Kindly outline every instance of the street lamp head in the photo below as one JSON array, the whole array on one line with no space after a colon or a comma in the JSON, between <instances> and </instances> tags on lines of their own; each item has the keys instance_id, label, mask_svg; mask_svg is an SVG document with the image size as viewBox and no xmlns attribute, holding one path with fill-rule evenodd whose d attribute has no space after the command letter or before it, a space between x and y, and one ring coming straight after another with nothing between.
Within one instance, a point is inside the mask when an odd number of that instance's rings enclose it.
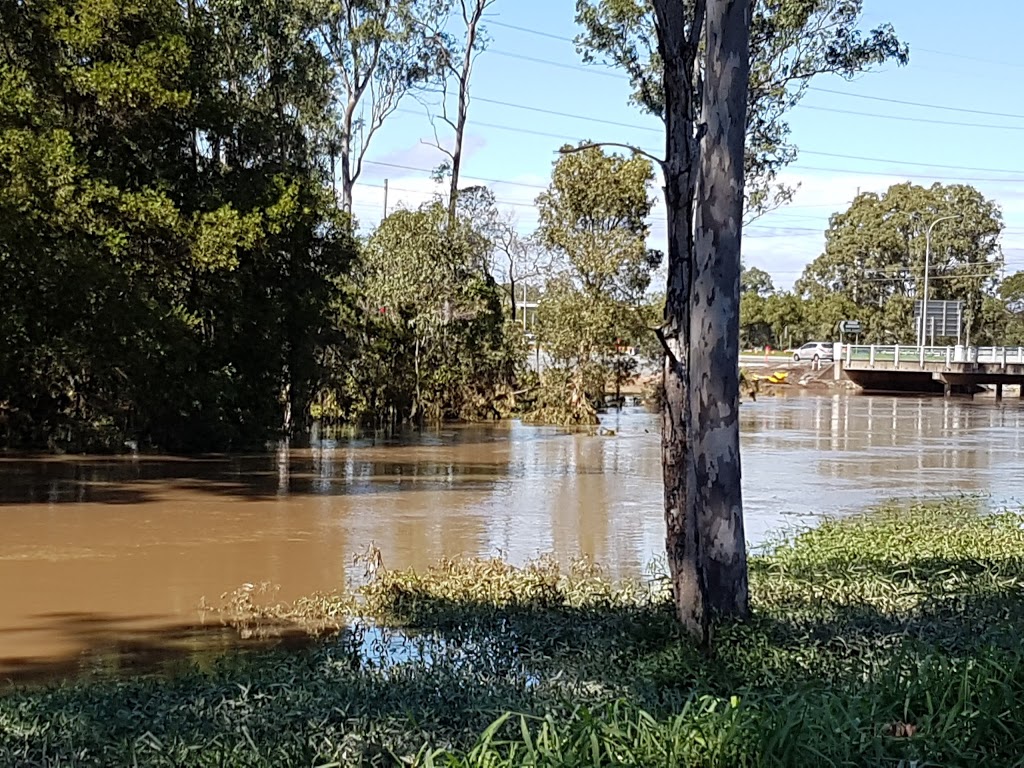
<instances>
[{"instance_id":1,"label":"street lamp head","mask_svg":"<svg viewBox=\"0 0 1024 768\"><path fill-rule=\"evenodd\" d=\"M931 237L932 231L937 224L943 221L952 220L961 218L962 214L957 213L938 217L932 221L926 231L926 241L924 271L924 282L923 299L921 307L921 320L919 329L918 340L919 346L924 346L926 338L925 333L925 322L929 303L929 269L930 265Z\"/></svg>"}]
</instances>

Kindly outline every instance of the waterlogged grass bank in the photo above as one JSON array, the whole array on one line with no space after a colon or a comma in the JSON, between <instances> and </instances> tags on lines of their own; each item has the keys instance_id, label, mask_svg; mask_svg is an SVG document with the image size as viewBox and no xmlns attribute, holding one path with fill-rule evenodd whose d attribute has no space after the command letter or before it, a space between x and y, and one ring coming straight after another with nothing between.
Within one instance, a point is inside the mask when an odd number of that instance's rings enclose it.
<instances>
[{"instance_id":1,"label":"waterlogged grass bank","mask_svg":"<svg viewBox=\"0 0 1024 768\"><path fill-rule=\"evenodd\" d=\"M0 697L0 765L145 766L620 766L1017 765L1024 755L1024 533L1018 513L979 515L970 502L953 501L827 523L751 563L754 620L747 625L718 627L714 655L703 657L679 634L660 586L608 583L596 569L578 566L565 573L546 561L520 570L498 562L445 563L425 574L379 571L359 597L359 611L402 634L365 627L330 636L304 652L275 652L224 659L211 668L163 680L91 683L16 692ZM326 630L357 609L353 598L319 597L288 607L261 608L242 599L229 614L250 632L295 621Z\"/></svg>"}]
</instances>

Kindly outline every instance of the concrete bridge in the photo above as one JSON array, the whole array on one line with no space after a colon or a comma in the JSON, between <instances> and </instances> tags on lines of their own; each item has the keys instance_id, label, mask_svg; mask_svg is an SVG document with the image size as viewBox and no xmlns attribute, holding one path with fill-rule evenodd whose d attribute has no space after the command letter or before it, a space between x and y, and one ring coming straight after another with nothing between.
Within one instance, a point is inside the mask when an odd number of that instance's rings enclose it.
<instances>
[{"instance_id":1,"label":"concrete bridge","mask_svg":"<svg viewBox=\"0 0 1024 768\"><path fill-rule=\"evenodd\" d=\"M1021 386L1021 397L1024 398L1024 347L925 347L894 345L837 345L834 352L836 381L844 375L863 390L871 392L896 392L943 393L947 396L955 393L974 394L983 386L995 386L996 399L1002 399L1004 385Z\"/></svg>"}]
</instances>

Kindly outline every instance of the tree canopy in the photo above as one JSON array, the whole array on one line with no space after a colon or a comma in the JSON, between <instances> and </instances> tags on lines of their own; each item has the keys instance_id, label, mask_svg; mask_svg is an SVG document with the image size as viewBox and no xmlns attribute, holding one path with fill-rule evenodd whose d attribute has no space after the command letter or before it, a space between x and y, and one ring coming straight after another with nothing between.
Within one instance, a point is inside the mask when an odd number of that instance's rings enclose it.
<instances>
[{"instance_id":1,"label":"tree canopy","mask_svg":"<svg viewBox=\"0 0 1024 768\"><path fill-rule=\"evenodd\" d=\"M890 187L884 194L866 193L857 196L847 211L833 215L827 230L825 252L807 267L794 290L816 307L838 307L844 301L859 317L836 319L860 319L865 329L864 340L879 343L914 342L913 303L923 295L927 230L932 227L929 274L929 300L962 300L965 304L965 333L976 340L983 327L982 301L994 291L1002 262L999 238L1003 225L999 207L973 187L958 184L924 187L907 182ZM950 215L956 218L937 221Z\"/></svg>"},{"instance_id":2,"label":"tree canopy","mask_svg":"<svg viewBox=\"0 0 1024 768\"><path fill-rule=\"evenodd\" d=\"M858 27L863 7L863 0L755 0L753 10L750 38L750 80L748 97L746 157L747 217L753 216L789 201L794 190L776 182L779 171L797 157L797 148L789 141L790 129L784 115L803 98L814 76L829 74L850 78L888 60L904 64L910 59L907 46L899 41L892 26L885 23L865 32ZM662 73L664 68L658 48L652 0L577 0L577 22L583 29L575 42L585 61L599 61L619 67L628 75L633 87L632 101L643 110L664 118L665 100ZM694 81L694 97L699 104L702 76ZM693 0L684 3L687 18L693 15Z\"/></svg>"},{"instance_id":3,"label":"tree canopy","mask_svg":"<svg viewBox=\"0 0 1024 768\"><path fill-rule=\"evenodd\" d=\"M102 444L117 449L127 433L173 448L251 443L289 424L290 413L303 413L316 375L315 358L331 340L321 331L337 299L336 282L355 256L355 244L326 191L309 120L327 104L326 62L306 44L312 32L301 13L274 3L255 14L255 8L215 0L187 12L173 0L82 0L43 4L5 4L0 35L7 59L0 71L0 304L0 332L8 341L0 352L0 393L10 443Z\"/></svg>"},{"instance_id":4,"label":"tree canopy","mask_svg":"<svg viewBox=\"0 0 1024 768\"><path fill-rule=\"evenodd\" d=\"M661 254L649 250L646 243L649 232L647 220L654 203L649 191L655 175L649 159L610 154L584 143L577 148L565 147L554 167L551 186L536 199L540 214L538 238L553 253L559 268L549 281L539 308L540 338L560 371L546 375L555 384L545 399L555 421L593 420L594 405L602 400L609 377L615 376L620 383L632 370L619 350L627 339L636 339L643 314L637 311L649 287L652 270L660 264ZM553 413L567 400L570 405L568 412Z\"/></svg>"}]
</instances>

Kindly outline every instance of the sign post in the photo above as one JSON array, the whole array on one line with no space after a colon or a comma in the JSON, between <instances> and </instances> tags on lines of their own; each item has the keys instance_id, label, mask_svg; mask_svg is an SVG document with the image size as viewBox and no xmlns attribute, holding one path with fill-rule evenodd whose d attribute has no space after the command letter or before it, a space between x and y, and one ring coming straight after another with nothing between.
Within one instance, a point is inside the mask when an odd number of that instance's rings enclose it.
<instances>
[{"instance_id":1,"label":"sign post","mask_svg":"<svg viewBox=\"0 0 1024 768\"><path fill-rule=\"evenodd\" d=\"M839 323L839 331L840 335L855 335L855 343L859 343L859 336L862 331L862 327L860 321L852 320L844 320Z\"/></svg>"}]
</instances>

